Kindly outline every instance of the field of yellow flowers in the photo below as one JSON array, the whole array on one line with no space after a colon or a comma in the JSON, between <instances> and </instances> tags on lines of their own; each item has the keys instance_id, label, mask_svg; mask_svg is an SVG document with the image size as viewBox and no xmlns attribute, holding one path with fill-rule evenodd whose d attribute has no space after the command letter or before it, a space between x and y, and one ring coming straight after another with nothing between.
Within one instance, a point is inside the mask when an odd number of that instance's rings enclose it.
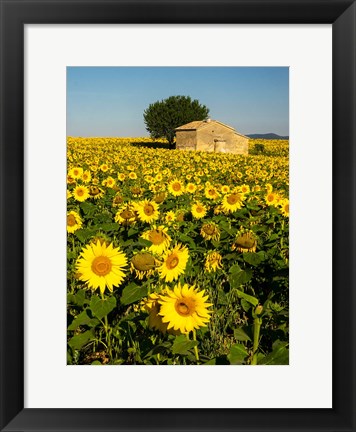
<instances>
[{"instance_id":1,"label":"field of yellow flowers","mask_svg":"<svg viewBox=\"0 0 356 432\"><path fill-rule=\"evenodd\" d=\"M288 260L289 256L289 141L250 140L248 156L227 154L169 150L164 142L153 142L147 138L80 138L68 137L67 142L67 280L68 364L147 365L224 365L288 364L289 320Z\"/></svg>"}]
</instances>

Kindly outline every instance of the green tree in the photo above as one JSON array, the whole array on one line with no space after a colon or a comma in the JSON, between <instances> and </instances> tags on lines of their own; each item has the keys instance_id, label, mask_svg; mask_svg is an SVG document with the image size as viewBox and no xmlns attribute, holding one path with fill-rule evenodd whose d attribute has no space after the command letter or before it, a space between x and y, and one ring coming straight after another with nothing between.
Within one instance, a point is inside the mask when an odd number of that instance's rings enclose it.
<instances>
[{"instance_id":1,"label":"green tree","mask_svg":"<svg viewBox=\"0 0 356 432\"><path fill-rule=\"evenodd\" d=\"M198 100L193 100L188 96L172 96L168 98L151 104L143 113L146 129L150 134L153 139L166 138L171 148L174 148L175 134L175 128L176 128L192 121L205 120L208 116L209 110L205 105L201 105Z\"/></svg>"}]
</instances>

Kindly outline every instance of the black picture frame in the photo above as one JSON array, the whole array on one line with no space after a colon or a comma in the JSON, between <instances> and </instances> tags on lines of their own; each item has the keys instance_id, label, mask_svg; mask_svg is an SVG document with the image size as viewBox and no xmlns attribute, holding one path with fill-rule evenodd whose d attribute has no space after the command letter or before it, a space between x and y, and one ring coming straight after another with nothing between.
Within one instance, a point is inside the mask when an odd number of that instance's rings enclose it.
<instances>
[{"instance_id":1,"label":"black picture frame","mask_svg":"<svg viewBox=\"0 0 356 432\"><path fill-rule=\"evenodd\" d=\"M355 310L355 185L356 149L355 145L356 107L355 89L356 47L356 6L353 0L202 0L183 1L133 0L127 1L69 0L0 0L1 25L1 157L1 217L0 222L1 272L0 306L1 310L0 359L0 430L5 431L78 431L280 431L356 431ZM24 409L24 154L24 24L37 24L55 24L166 23L207 23L332 24L333 73L333 155L333 189L333 232L331 240L333 257L333 409Z\"/></svg>"}]
</instances>

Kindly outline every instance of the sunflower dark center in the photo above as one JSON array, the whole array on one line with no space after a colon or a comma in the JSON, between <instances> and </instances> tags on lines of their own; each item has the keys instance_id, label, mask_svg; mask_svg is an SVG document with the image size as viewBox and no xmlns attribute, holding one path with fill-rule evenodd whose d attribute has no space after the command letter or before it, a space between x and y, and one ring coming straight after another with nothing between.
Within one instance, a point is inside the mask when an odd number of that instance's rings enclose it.
<instances>
[{"instance_id":1,"label":"sunflower dark center","mask_svg":"<svg viewBox=\"0 0 356 432\"><path fill-rule=\"evenodd\" d=\"M99 194L100 191L99 190L97 187L92 187L90 191L91 195L95 195Z\"/></svg>"},{"instance_id":2,"label":"sunflower dark center","mask_svg":"<svg viewBox=\"0 0 356 432\"><path fill-rule=\"evenodd\" d=\"M76 192L78 196L83 196L84 194L84 190L82 189L78 189Z\"/></svg>"},{"instance_id":3,"label":"sunflower dark center","mask_svg":"<svg viewBox=\"0 0 356 432\"><path fill-rule=\"evenodd\" d=\"M179 262L179 258L174 254L168 257L166 261L166 265L168 269L173 269L177 266Z\"/></svg>"},{"instance_id":4,"label":"sunflower dark center","mask_svg":"<svg viewBox=\"0 0 356 432\"><path fill-rule=\"evenodd\" d=\"M185 298L176 299L175 308L178 314L185 317L186 316L192 315L195 309L193 300Z\"/></svg>"},{"instance_id":5,"label":"sunflower dark center","mask_svg":"<svg viewBox=\"0 0 356 432\"><path fill-rule=\"evenodd\" d=\"M211 235L213 235L215 232L215 227L211 225L205 225L204 227L203 225L203 230L206 234Z\"/></svg>"},{"instance_id":6,"label":"sunflower dark center","mask_svg":"<svg viewBox=\"0 0 356 432\"><path fill-rule=\"evenodd\" d=\"M165 240L165 238L162 232L158 230L154 230L149 233L149 239L152 243L154 245L158 245L162 244Z\"/></svg>"},{"instance_id":7,"label":"sunflower dark center","mask_svg":"<svg viewBox=\"0 0 356 432\"><path fill-rule=\"evenodd\" d=\"M74 215L71 214L67 216L67 226L70 226L71 227L75 225L76 224L76 220Z\"/></svg>"},{"instance_id":8,"label":"sunflower dark center","mask_svg":"<svg viewBox=\"0 0 356 432\"><path fill-rule=\"evenodd\" d=\"M172 189L175 191L179 191L181 190L181 186L180 183L175 183L172 185Z\"/></svg>"},{"instance_id":9,"label":"sunflower dark center","mask_svg":"<svg viewBox=\"0 0 356 432\"><path fill-rule=\"evenodd\" d=\"M146 204L144 207L144 212L147 216L151 216L154 212L155 211L153 206L151 205L153 204Z\"/></svg>"},{"instance_id":10,"label":"sunflower dark center","mask_svg":"<svg viewBox=\"0 0 356 432\"><path fill-rule=\"evenodd\" d=\"M134 215L132 211L125 209L127 210L123 210L120 214L120 215L123 219L128 220L134 217Z\"/></svg>"},{"instance_id":11,"label":"sunflower dark center","mask_svg":"<svg viewBox=\"0 0 356 432\"><path fill-rule=\"evenodd\" d=\"M237 194L232 194L227 198L227 202L231 205L233 205L240 201L240 196Z\"/></svg>"},{"instance_id":12,"label":"sunflower dark center","mask_svg":"<svg viewBox=\"0 0 356 432\"><path fill-rule=\"evenodd\" d=\"M112 266L111 260L108 257L104 256L99 256L94 258L91 268L94 273L99 276L104 276L110 273Z\"/></svg>"}]
</instances>

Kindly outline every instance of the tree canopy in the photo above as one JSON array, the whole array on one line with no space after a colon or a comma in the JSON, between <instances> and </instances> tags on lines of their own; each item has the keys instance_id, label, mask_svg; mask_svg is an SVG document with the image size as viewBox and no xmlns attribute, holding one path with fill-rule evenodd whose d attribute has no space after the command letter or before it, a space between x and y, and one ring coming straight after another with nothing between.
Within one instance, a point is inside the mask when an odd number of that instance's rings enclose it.
<instances>
[{"instance_id":1,"label":"tree canopy","mask_svg":"<svg viewBox=\"0 0 356 432\"><path fill-rule=\"evenodd\" d=\"M192 121L206 120L210 111L205 105L201 105L197 99L193 100L188 96L170 96L170 97L161 101L157 101L149 105L149 106L143 113L146 129L154 139L162 138L166 138L169 143L171 148L174 146L175 136L175 128L176 128Z\"/></svg>"}]
</instances>

